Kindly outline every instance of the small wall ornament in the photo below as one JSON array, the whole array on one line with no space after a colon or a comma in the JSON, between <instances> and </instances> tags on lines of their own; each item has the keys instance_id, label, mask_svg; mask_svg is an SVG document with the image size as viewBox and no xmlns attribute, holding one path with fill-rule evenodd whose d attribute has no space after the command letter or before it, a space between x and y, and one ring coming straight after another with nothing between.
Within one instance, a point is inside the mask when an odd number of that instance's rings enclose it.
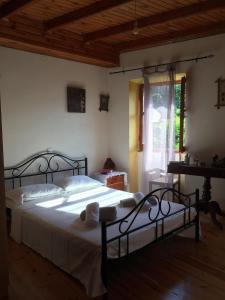
<instances>
[{"instance_id":1,"label":"small wall ornament","mask_svg":"<svg viewBox=\"0 0 225 300\"><path fill-rule=\"evenodd\" d=\"M109 96L110 95L106 95L102 94L100 96L100 102L99 111L107 111L108 113Z\"/></svg>"},{"instance_id":2,"label":"small wall ornament","mask_svg":"<svg viewBox=\"0 0 225 300\"><path fill-rule=\"evenodd\" d=\"M219 109L221 106L225 106L225 79L221 77L217 79L216 82L218 84L218 88L217 103L215 106Z\"/></svg>"}]
</instances>

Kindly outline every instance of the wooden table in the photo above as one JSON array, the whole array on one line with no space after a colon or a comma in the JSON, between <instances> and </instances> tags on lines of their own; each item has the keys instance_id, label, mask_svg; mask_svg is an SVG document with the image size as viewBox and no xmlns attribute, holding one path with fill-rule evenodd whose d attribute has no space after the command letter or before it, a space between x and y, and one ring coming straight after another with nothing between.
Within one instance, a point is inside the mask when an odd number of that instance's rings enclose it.
<instances>
[{"instance_id":1,"label":"wooden table","mask_svg":"<svg viewBox=\"0 0 225 300\"><path fill-rule=\"evenodd\" d=\"M200 176L204 177L204 181L203 188L202 198L200 202L200 210L204 211L206 213L210 213L213 223L219 227L221 229L223 228L222 224L217 220L217 214L221 216L225 216L225 214L221 209L217 201L211 201L211 178L225 178L225 168L207 167L188 165L183 164L174 162L170 162L168 165L168 170L167 168L168 173L179 174L198 176Z\"/></svg>"}]
</instances>

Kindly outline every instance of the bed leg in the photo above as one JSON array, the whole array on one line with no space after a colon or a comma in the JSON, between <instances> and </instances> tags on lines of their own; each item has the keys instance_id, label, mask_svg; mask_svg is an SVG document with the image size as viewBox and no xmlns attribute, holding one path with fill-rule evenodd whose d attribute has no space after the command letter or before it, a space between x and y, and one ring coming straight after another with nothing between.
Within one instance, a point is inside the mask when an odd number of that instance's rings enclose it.
<instances>
[{"instance_id":1,"label":"bed leg","mask_svg":"<svg viewBox=\"0 0 225 300\"><path fill-rule=\"evenodd\" d=\"M200 190L196 189L196 211L197 213L195 221L195 241L198 242L200 241L199 230L200 229L199 224L199 191Z\"/></svg>"},{"instance_id":2,"label":"bed leg","mask_svg":"<svg viewBox=\"0 0 225 300\"><path fill-rule=\"evenodd\" d=\"M105 287L107 289L108 282L107 281L107 247L106 224L105 222L102 222L102 227L101 225L102 233L102 255L101 270L102 280ZM103 300L107 300L108 298L108 292L107 292L102 296Z\"/></svg>"},{"instance_id":3,"label":"bed leg","mask_svg":"<svg viewBox=\"0 0 225 300\"><path fill-rule=\"evenodd\" d=\"M199 230L199 221L196 220L195 231L195 241L198 242L200 241Z\"/></svg>"}]
</instances>

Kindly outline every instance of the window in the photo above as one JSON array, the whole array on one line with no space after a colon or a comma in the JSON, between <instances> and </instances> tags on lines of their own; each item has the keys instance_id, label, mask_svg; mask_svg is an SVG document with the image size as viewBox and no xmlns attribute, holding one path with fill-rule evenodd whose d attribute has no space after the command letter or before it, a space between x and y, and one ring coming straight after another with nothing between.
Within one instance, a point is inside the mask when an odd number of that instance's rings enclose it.
<instances>
[{"instance_id":1,"label":"window","mask_svg":"<svg viewBox=\"0 0 225 300\"><path fill-rule=\"evenodd\" d=\"M185 124L184 120L185 116L185 93L186 77L182 77L181 79L176 81L175 92L175 132L176 152L181 153L185 151ZM138 111L139 117L139 140L138 151L143 151L143 127L144 113L143 92L144 87L142 83L139 90L139 107ZM166 83L153 83L153 98L154 106L162 106L163 93L164 85L166 89ZM158 138L158 142L155 140L155 145L160 147L160 126L155 122L154 132L158 134L153 135Z\"/></svg>"}]
</instances>

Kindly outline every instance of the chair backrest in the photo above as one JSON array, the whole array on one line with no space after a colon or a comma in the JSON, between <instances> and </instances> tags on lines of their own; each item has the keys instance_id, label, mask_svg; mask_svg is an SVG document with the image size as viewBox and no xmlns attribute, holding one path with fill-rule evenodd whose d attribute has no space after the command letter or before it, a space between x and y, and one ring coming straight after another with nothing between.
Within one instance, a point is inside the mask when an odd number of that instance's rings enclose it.
<instances>
[{"instance_id":1,"label":"chair backrest","mask_svg":"<svg viewBox=\"0 0 225 300\"><path fill-rule=\"evenodd\" d=\"M149 172L149 181L157 180L158 179L163 177L164 179L165 177L165 181L169 183L173 183L173 181L174 175L169 173L166 173L164 170L157 168L153 169Z\"/></svg>"},{"instance_id":2,"label":"chair backrest","mask_svg":"<svg viewBox=\"0 0 225 300\"><path fill-rule=\"evenodd\" d=\"M154 168L156 169L152 169L149 173L149 179L150 181L158 178L161 176L162 170L158 168Z\"/></svg>"}]
</instances>

